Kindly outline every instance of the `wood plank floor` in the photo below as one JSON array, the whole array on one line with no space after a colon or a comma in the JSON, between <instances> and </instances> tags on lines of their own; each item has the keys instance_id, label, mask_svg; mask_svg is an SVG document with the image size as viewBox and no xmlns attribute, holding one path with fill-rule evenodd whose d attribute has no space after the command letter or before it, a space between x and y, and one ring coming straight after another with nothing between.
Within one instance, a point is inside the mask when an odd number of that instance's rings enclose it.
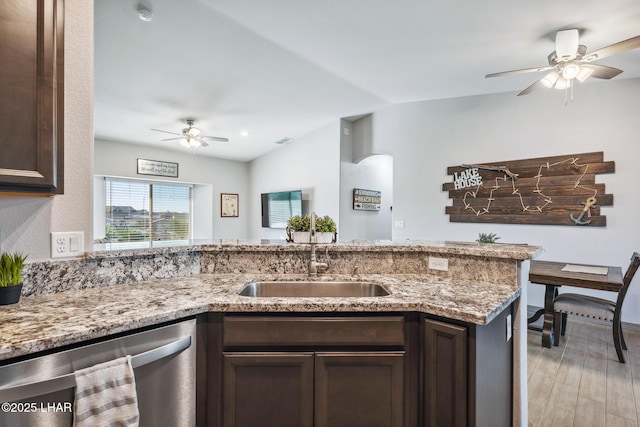
<instances>
[{"instance_id":1,"label":"wood plank floor","mask_svg":"<svg viewBox=\"0 0 640 427\"><path fill-rule=\"evenodd\" d=\"M566 335L560 339L560 346L549 349L541 347L541 333L534 331L528 331L528 400L529 426L580 427L595 427L640 426L640 331L624 330L628 351L625 351L626 365L618 362L611 334L611 327L570 317L568 321Z\"/></svg>"}]
</instances>

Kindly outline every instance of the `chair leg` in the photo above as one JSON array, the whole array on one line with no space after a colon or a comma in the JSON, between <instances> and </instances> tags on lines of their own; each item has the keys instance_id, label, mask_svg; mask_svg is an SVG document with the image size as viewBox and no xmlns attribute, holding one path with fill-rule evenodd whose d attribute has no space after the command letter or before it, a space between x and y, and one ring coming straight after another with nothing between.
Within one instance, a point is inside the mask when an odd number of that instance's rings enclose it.
<instances>
[{"instance_id":1,"label":"chair leg","mask_svg":"<svg viewBox=\"0 0 640 427\"><path fill-rule=\"evenodd\" d=\"M621 341L622 348L623 350L627 350L627 346L624 338L624 334L621 325L619 329L619 330Z\"/></svg>"},{"instance_id":2,"label":"chair leg","mask_svg":"<svg viewBox=\"0 0 640 427\"><path fill-rule=\"evenodd\" d=\"M556 347L557 346L559 345L560 335L561 313L559 312L554 312L553 317L553 343Z\"/></svg>"},{"instance_id":3,"label":"chair leg","mask_svg":"<svg viewBox=\"0 0 640 427\"><path fill-rule=\"evenodd\" d=\"M562 313L561 319L562 317L561 324L562 322L561 329L561 335L564 336L566 331L567 319L567 313Z\"/></svg>"},{"instance_id":4,"label":"chair leg","mask_svg":"<svg viewBox=\"0 0 640 427\"><path fill-rule=\"evenodd\" d=\"M625 359L622 350L622 344L621 340L623 340L622 335L620 322L614 322L613 327L613 336L614 344L618 358L621 363L625 363Z\"/></svg>"}]
</instances>

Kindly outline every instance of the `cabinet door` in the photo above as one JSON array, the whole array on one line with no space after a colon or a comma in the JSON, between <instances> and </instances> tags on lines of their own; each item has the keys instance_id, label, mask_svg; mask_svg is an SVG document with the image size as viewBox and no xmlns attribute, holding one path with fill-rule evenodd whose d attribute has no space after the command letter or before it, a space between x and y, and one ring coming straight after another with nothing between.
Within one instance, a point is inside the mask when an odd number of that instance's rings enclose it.
<instances>
[{"instance_id":1,"label":"cabinet door","mask_svg":"<svg viewBox=\"0 0 640 427\"><path fill-rule=\"evenodd\" d=\"M313 427L313 370L314 362L313 353L267 353L241 352L235 353L224 353L223 417L225 427Z\"/></svg>"},{"instance_id":2,"label":"cabinet door","mask_svg":"<svg viewBox=\"0 0 640 427\"><path fill-rule=\"evenodd\" d=\"M343 353L325 352L317 352L316 357L316 383L315 387L316 403L315 427L401 427L403 423L403 364L404 352L347 352Z\"/></svg>"},{"instance_id":3,"label":"cabinet door","mask_svg":"<svg viewBox=\"0 0 640 427\"><path fill-rule=\"evenodd\" d=\"M425 318L424 325L424 409L424 427L459 427L467 425L467 360L467 331L466 327L454 325Z\"/></svg>"},{"instance_id":4,"label":"cabinet door","mask_svg":"<svg viewBox=\"0 0 640 427\"><path fill-rule=\"evenodd\" d=\"M0 56L2 63L0 74L0 191L18 192L63 193L63 108L64 104L63 89L63 27L64 21L63 0L0 1Z\"/></svg>"}]
</instances>

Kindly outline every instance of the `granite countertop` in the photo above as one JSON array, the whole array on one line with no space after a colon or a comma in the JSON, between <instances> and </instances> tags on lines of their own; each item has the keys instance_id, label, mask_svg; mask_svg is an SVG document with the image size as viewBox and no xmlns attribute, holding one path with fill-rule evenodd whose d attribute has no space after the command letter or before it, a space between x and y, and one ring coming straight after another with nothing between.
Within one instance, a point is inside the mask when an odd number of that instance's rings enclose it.
<instances>
[{"instance_id":1,"label":"granite countertop","mask_svg":"<svg viewBox=\"0 0 640 427\"><path fill-rule=\"evenodd\" d=\"M376 252L425 252L455 255L464 255L522 260L535 258L543 249L539 246L503 243L495 244L485 244L474 242L411 240L355 240L317 246L327 247L331 252L357 252L361 251ZM188 240L172 243L170 247L164 242L144 242L136 244L106 243L94 245L94 251L86 254L86 259L102 259L161 254L226 251L281 252L289 252L308 251L309 246L305 244L297 244L289 243L283 240L252 240L221 239L217 240Z\"/></svg>"},{"instance_id":2,"label":"granite countertop","mask_svg":"<svg viewBox=\"0 0 640 427\"><path fill-rule=\"evenodd\" d=\"M307 280L307 275L249 274L201 274L196 276L156 280L137 283L63 292L37 296L23 297L18 304L0 307L0 360L32 353L207 312L421 312L481 325L488 323L520 296L520 290L511 284L477 283L452 283L448 280L427 275L408 274L388 275L322 275L316 280L355 280L376 282L388 288L392 294L384 297L347 298L255 298L239 296L238 292L245 284L258 280Z\"/></svg>"}]
</instances>

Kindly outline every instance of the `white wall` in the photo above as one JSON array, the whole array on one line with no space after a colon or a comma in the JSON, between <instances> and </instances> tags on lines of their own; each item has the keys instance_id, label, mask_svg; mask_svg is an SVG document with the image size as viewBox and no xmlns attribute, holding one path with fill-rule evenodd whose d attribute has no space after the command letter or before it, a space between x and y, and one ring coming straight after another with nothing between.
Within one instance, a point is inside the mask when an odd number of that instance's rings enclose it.
<instances>
[{"instance_id":1,"label":"white wall","mask_svg":"<svg viewBox=\"0 0 640 427\"><path fill-rule=\"evenodd\" d=\"M95 140L95 174L122 177L151 179L199 184L194 192L194 209L198 214L194 223L194 238L212 239L227 238L248 239L247 231L249 187L249 163L219 159L206 156L200 156L196 153L190 154L138 144L132 144L109 141ZM137 158L175 162L179 164L178 178L155 177L137 174ZM220 216L220 193L239 193L239 216L234 218Z\"/></svg>"},{"instance_id":2,"label":"white wall","mask_svg":"<svg viewBox=\"0 0 640 427\"><path fill-rule=\"evenodd\" d=\"M93 1L81 0L65 0L65 92L64 96L65 148L65 194L53 197L0 197L0 251L18 251L29 255L28 261L50 258L50 243L49 232L54 231L84 231L86 247L92 239L92 208L91 204L93 141Z\"/></svg>"},{"instance_id":3,"label":"white wall","mask_svg":"<svg viewBox=\"0 0 640 427\"><path fill-rule=\"evenodd\" d=\"M386 155L373 155L362 160L357 164L342 160L341 165L341 175L340 223L339 238L343 241L361 239L392 240L392 217L393 189L393 157ZM354 188L373 190L381 192L381 206L379 211L353 210L353 192Z\"/></svg>"},{"instance_id":4,"label":"white wall","mask_svg":"<svg viewBox=\"0 0 640 427\"><path fill-rule=\"evenodd\" d=\"M309 209L320 215L328 215L335 220L340 232L339 215L340 191L340 123L336 121L304 137L294 140L250 163L250 180L251 194L249 222L250 237L256 239L277 239L286 237L286 231L261 227L261 211L260 194L274 191L303 190L303 199L309 198Z\"/></svg>"},{"instance_id":5,"label":"white wall","mask_svg":"<svg viewBox=\"0 0 640 427\"><path fill-rule=\"evenodd\" d=\"M545 251L539 259L626 266L632 253L640 250L640 194L637 187L640 182L640 119L640 78L605 82L590 81L575 88L573 103L564 106L564 93L544 89L523 97L517 97L512 93L403 104L389 107L374 114L374 151L394 155L394 220L405 220L406 228L393 230L393 239L475 240L479 232L493 232L501 236L500 242L527 243L545 246ZM605 159L616 161L616 173L598 175L596 181L606 185L606 192L614 195L614 206L602 208L602 213L607 216L607 227L597 227L450 223L444 207L452 203L441 187L443 183L451 181L445 170L448 166L579 153L603 150ZM623 321L640 323L640 278L636 278L623 312ZM541 306L543 291L539 285L529 285L529 302ZM600 292L599 296L612 297L610 293Z\"/></svg>"}]
</instances>

